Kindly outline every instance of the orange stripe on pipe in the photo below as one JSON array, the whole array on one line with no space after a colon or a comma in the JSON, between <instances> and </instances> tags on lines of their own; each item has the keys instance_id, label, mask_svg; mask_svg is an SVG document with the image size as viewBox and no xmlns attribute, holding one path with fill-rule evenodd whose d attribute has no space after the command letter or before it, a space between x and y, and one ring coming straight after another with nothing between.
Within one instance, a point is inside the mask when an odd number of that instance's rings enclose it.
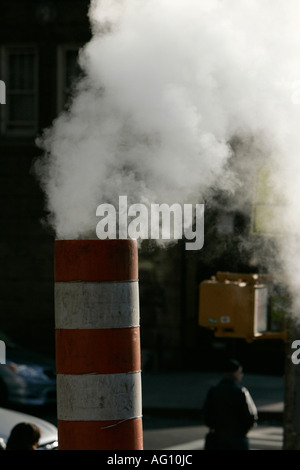
<instances>
[{"instance_id":1,"label":"orange stripe on pipe","mask_svg":"<svg viewBox=\"0 0 300 470\"><path fill-rule=\"evenodd\" d=\"M142 418L135 418L124 421L68 421L58 420L57 424L58 428L59 450L143 450L143 439Z\"/></svg>"},{"instance_id":2,"label":"orange stripe on pipe","mask_svg":"<svg viewBox=\"0 0 300 470\"><path fill-rule=\"evenodd\" d=\"M139 371L141 367L140 358L140 331L139 327L131 327L133 328L110 329L56 329L56 365L58 374L77 374L98 373L103 374L132 372Z\"/></svg>"},{"instance_id":3,"label":"orange stripe on pipe","mask_svg":"<svg viewBox=\"0 0 300 470\"><path fill-rule=\"evenodd\" d=\"M54 269L55 281L115 281L138 280L138 259L137 244L135 240L127 239L108 240L55 240L55 264Z\"/></svg>"}]
</instances>

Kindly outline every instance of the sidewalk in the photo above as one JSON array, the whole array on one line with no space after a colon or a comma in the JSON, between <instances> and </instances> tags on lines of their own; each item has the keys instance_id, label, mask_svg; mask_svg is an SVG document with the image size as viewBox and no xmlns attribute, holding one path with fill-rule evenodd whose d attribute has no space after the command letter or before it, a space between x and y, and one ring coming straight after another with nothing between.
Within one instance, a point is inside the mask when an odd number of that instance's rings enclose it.
<instances>
[{"instance_id":1,"label":"sidewalk","mask_svg":"<svg viewBox=\"0 0 300 470\"><path fill-rule=\"evenodd\" d=\"M142 393L143 413L155 415L183 418L194 418L201 419L201 412L205 397L208 389L219 381L221 377L221 373L213 372L199 372L197 371L185 372L181 372L158 373L142 373ZM284 406L284 377L262 375L246 374L243 380L243 384L247 387L253 398L258 410L259 419L282 421Z\"/></svg>"}]
</instances>

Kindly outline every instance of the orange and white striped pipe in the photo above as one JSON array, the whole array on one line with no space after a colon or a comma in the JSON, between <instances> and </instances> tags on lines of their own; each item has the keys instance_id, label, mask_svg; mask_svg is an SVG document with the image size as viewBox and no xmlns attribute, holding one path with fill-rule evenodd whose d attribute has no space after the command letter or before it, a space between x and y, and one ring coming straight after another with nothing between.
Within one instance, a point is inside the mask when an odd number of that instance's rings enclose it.
<instances>
[{"instance_id":1,"label":"orange and white striped pipe","mask_svg":"<svg viewBox=\"0 0 300 470\"><path fill-rule=\"evenodd\" d=\"M136 241L124 239L111 240L56 240L55 245L55 317L56 339L57 395L58 438L60 450L139 450L143 449L139 311L138 272L138 253Z\"/></svg>"}]
</instances>

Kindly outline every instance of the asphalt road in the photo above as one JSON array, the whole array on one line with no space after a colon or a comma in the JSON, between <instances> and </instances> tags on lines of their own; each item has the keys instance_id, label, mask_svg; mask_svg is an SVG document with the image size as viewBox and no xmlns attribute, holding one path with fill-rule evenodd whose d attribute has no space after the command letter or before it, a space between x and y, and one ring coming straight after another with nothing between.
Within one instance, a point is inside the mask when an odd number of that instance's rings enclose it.
<instances>
[{"instance_id":1,"label":"asphalt road","mask_svg":"<svg viewBox=\"0 0 300 470\"><path fill-rule=\"evenodd\" d=\"M203 450L205 433L207 433L207 427L200 422L189 420L181 420L168 418L159 418L145 415L143 419L144 427L144 450ZM249 436L250 446L251 450L282 450L283 429L280 423L270 423L264 422L249 432Z\"/></svg>"},{"instance_id":2,"label":"asphalt road","mask_svg":"<svg viewBox=\"0 0 300 470\"><path fill-rule=\"evenodd\" d=\"M144 450L203 450L204 440L207 429L205 425L200 421L196 419L183 419L168 417L160 417L146 414L143 416L144 440ZM262 422L254 429L250 431L249 436L251 449L260 450L282 450L282 442L283 430L281 424L276 422ZM13 408L23 412L37 416L50 422L57 425L56 408L54 404L53 406L37 407L22 406Z\"/></svg>"}]
</instances>

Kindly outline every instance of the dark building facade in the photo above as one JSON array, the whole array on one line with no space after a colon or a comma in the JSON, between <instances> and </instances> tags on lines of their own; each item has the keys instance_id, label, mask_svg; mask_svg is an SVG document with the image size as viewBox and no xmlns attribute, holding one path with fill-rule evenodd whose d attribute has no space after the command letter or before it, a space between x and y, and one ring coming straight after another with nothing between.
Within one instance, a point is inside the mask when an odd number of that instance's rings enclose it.
<instances>
[{"instance_id":1,"label":"dark building facade","mask_svg":"<svg viewBox=\"0 0 300 470\"><path fill-rule=\"evenodd\" d=\"M52 354L54 350L53 273L53 235L40 223L44 215L44 196L31 170L34 159L38 156L40 151L35 142L38 135L49 126L65 104L78 50L90 37L89 23L87 15L89 1L62 1L14 0L2 2L0 21L0 79L6 83L6 103L0 106L1 119L0 126L1 191L2 200L0 245L1 259L0 288L0 308L1 328L17 340L27 345Z\"/></svg>"},{"instance_id":2,"label":"dark building facade","mask_svg":"<svg viewBox=\"0 0 300 470\"><path fill-rule=\"evenodd\" d=\"M4 0L1 7L0 26L0 79L6 83L6 104L0 105L1 212L0 251L1 255L0 288L0 329L4 330L16 340L39 351L54 354L54 299L53 286L54 234L41 222L45 214L45 197L32 172L32 163L41 154L35 140L44 129L50 126L67 102L73 76L76 72L76 59L79 48L89 40L91 32L88 17L89 0ZM142 353L146 369L153 370L187 368L207 368L216 366L225 349L222 341L216 342L211 332L198 327L198 291L201 280L208 278L218 270L237 271L247 271L258 268L252 264L250 257L244 256L242 263L237 247L241 231L247 230L244 219L238 214L225 214L221 223L218 213L208 208L205 217L205 248L197 252L187 252L181 242L162 250L144 243L139 255ZM254 358L261 353L259 348L234 341L234 347ZM271 359L282 348L276 345L269 352Z\"/></svg>"}]
</instances>

